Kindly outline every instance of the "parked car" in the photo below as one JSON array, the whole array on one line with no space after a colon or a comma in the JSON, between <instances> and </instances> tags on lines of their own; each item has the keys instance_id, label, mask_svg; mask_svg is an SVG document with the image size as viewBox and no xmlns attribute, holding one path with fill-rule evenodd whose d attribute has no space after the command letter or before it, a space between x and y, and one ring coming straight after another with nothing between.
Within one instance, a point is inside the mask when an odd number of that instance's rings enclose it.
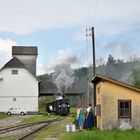
<instances>
[{"instance_id":1,"label":"parked car","mask_svg":"<svg viewBox=\"0 0 140 140\"><path fill-rule=\"evenodd\" d=\"M26 113L26 111L19 108L11 108L9 109L5 112L5 113L9 115L16 114L25 115Z\"/></svg>"}]
</instances>

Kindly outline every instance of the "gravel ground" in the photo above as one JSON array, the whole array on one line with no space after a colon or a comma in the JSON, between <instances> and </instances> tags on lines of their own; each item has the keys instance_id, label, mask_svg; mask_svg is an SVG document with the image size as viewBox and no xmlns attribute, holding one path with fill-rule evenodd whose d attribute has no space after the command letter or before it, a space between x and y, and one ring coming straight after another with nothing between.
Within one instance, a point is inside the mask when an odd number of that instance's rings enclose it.
<instances>
[{"instance_id":1,"label":"gravel ground","mask_svg":"<svg viewBox=\"0 0 140 140\"><path fill-rule=\"evenodd\" d=\"M22 122L24 119L29 118L34 116L38 116L36 115L23 115L25 116L17 115L13 115L9 117L4 119L0 120L0 128L7 127L12 125L16 125L18 123Z\"/></svg>"},{"instance_id":2,"label":"gravel ground","mask_svg":"<svg viewBox=\"0 0 140 140\"><path fill-rule=\"evenodd\" d=\"M44 126L44 124L38 124L40 125L31 126L24 128L16 130L9 132L5 132L7 133L0 134L0 139L2 137L13 136L14 135L20 137L28 133L34 131L32 130L37 130L35 129L42 127L40 126Z\"/></svg>"}]
</instances>

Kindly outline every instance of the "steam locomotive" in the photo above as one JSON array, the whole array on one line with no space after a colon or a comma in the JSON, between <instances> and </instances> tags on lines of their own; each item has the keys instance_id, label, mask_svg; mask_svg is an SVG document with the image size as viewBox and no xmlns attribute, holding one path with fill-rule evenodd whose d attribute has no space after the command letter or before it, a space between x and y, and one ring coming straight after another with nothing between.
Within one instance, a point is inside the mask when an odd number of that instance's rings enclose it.
<instances>
[{"instance_id":1,"label":"steam locomotive","mask_svg":"<svg viewBox=\"0 0 140 140\"><path fill-rule=\"evenodd\" d=\"M52 113L53 112L62 116L65 116L69 114L70 112L70 104L69 99L61 99L59 100L55 100L57 101L50 102L46 104L46 110L48 113Z\"/></svg>"}]
</instances>

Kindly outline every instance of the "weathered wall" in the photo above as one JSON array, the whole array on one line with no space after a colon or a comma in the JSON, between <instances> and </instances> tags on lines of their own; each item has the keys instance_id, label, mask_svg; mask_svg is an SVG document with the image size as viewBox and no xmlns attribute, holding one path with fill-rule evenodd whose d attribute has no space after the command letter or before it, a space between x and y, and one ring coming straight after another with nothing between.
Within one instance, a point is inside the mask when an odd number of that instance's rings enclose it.
<instances>
[{"instance_id":1,"label":"weathered wall","mask_svg":"<svg viewBox=\"0 0 140 140\"><path fill-rule=\"evenodd\" d=\"M128 122L136 129L140 129L140 103L139 105L140 97L140 93L118 85L106 81L104 82L100 82L100 87L101 87L100 91L99 95L100 93L101 113L101 117L98 117L97 122L98 125L100 122L100 128L101 130L108 129L117 128L119 127L122 120L124 120ZM131 119L119 119L118 116L118 99L131 100L131 115L132 115ZM97 92L97 103L100 103L98 102L98 98L99 96ZM97 89L99 85L98 83L97 87ZM100 118L100 120L98 119Z\"/></svg>"},{"instance_id":2,"label":"weathered wall","mask_svg":"<svg viewBox=\"0 0 140 140\"><path fill-rule=\"evenodd\" d=\"M102 93L101 95L102 91L102 86L101 81L100 83L96 85L96 105L101 105L102 108ZM100 109L101 113L98 117L97 115L97 128L102 128L102 109L101 110Z\"/></svg>"}]
</instances>

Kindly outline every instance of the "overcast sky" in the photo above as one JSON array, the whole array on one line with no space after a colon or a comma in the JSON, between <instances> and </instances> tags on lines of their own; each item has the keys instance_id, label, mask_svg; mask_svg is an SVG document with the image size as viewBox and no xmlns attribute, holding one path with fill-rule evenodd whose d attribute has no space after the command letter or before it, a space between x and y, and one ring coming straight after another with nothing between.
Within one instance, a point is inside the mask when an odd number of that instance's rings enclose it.
<instances>
[{"instance_id":1,"label":"overcast sky","mask_svg":"<svg viewBox=\"0 0 140 140\"><path fill-rule=\"evenodd\" d=\"M82 66L87 65L92 62L92 50L91 37L86 38L86 28L94 26L95 30L96 59L102 58L107 61L108 54L112 54L117 60L117 58L126 60L130 57L136 55L138 58L140 54L140 17L139 19L140 11L140 0L0 0L0 67L2 67L5 63L11 59L11 47L14 45L38 46L38 50L39 54L38 57L37 70L38 74L42 74L50 71L52 66L56 65L58 63L62 62L69 57L76 57L80 60L73 67L78 67Z\"/></svg>"}]
</instances>

